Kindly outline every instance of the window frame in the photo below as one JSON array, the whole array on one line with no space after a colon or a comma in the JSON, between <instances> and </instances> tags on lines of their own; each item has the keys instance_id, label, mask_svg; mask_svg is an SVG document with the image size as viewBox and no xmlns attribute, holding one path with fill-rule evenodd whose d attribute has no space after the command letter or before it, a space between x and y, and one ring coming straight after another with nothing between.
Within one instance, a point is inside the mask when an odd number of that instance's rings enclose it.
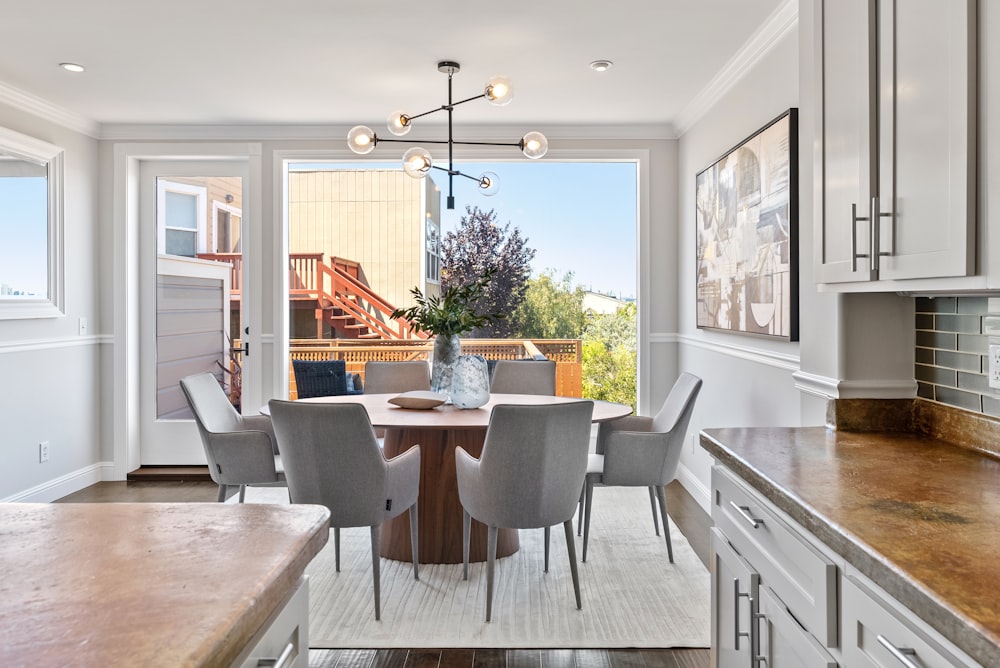
<instances>
[{"instance_id":1,"label":"window frame","mask_svg":"<svg viewBox=\"0 0 1000 668\"><path fill-rule=\"evenodd\" d=\"M30 299L20 298L15 299L0 297L0 320L63 317L65 313L64 218L63 203L64 163L64 150L60 147L0 126L0 153L22 160L46 166L47 196L47 236L45 258L47 265L47 293L45 298Z\"/></svg>"}]
</instances>

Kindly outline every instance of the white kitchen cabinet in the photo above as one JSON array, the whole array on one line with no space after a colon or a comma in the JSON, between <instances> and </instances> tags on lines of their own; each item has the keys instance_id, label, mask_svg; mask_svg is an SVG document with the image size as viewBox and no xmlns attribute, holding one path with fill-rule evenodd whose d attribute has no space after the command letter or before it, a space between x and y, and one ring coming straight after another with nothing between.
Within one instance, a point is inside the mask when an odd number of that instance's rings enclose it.
<instances>
[{"instance_id":1,"label":"white kitchen cabinet","mask_svg":"<svg viewBox=\"0 0 1000 668\"><path fill-rule=\"evenodd\" d=\"M720 531L713 528L711 532L712 560L712 591L713 611L711 633L711 643L713 658L712 665L719 667L749 667L753 665L756 637L752 630L758 597L759 575L751 569L748 563L738 555Z\"/></svg>"},{"instance_id":2,"label":"white kitchen cabinet","mask_svg":"<svg viewBox=\"0 0 1000 668\"><path fill-rule=\"evenodd\" d=\"M814 33L819 98L817 102L816 207L818 229L815 238L816 281L821 284L844 284L839 290L901 290L914 279L972 276L976 271L976 0L817 0Z\"/></svg>"},{"instance_id":3,"label":"white kitchen cabinet","mask_svg":"<svg viewBox=\"0 0 1000 668\"><path fill-rule=\"evenodd\" d=\"M774 596L769 589L763 588L760 592L758 616L756 620L759 646L758 653L759 665L765 665L769 668L837 668L838 663L830 653L792 617L785 605Z\"/></svg>"},{"instance_id":4,"label":"white kitchen cabinet","mask_svg":"<svg viewBox=\"0 0 1000 668\"><path fill-rule=\"evenodd\" d=\"M232 668L259 668L265 666L273 668L306 668L308 664L308 613L309 609L308 588L308 577L303 575L294 591L287 601L279 608L250 641L237 660L232 664Z\"/></svg>"}]
</instances>

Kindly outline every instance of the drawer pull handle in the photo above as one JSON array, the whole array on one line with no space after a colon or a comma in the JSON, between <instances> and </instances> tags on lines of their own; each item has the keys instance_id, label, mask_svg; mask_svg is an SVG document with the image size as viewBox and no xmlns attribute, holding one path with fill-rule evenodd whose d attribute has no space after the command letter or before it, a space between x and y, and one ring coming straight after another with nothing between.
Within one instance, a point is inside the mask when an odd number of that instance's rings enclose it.
<instances>
[{"instance_id":1,"label":"drawer pull handle","mask_svg":"<svg viewBox=\"0 0 1000 668\"><path fill-rule=\"evenodd\" d=\"M259 659L257 664L258 668L285 668L291 665L291 661L294 657L295 649L295 643L289 642L281 653L276 659L268 658Z\"/></svg>"},{"instance_id":2,"label":"drawer pull handle","mask_svg":"<svg viewBox=\"0 0 1000 668\"><path fill-rule=\"evenodd\" d=\"M753 600L749 592L745 593L740 592L738 577L733 579L734 591L734 649L739 652L740 646L740 638L745 637L749 639L751 636L751 632L740 632L740 598L746 597L750 603L751 614L753 610Z\"/></svg>"},{"instance_id":3,"label":"drawer pull handle","mask_svg":"<svg viewBox=\"0 0 1000 668\"><path fill-rule=\"evenodd\" d=\"M760 526L764 524L764 520L755 518L750 515L749 507L745 506L738 506L735 502L731 501L729 503L735 511L755 529L759 528Z\"/></svg>"},{"instance_id":4,"label":"drawer pull handle","mask_svg":"<svg viewBox=\"0 0 1000 668\"><path fill-rule=\"evenodd\" d=\"M880 634L877 637L878 642L895 658L906 668L918 668L920 667L907 657L915 657L917 654L916 650L911 648L898 648L884 636Z\"/></svg>"}]
</instances>

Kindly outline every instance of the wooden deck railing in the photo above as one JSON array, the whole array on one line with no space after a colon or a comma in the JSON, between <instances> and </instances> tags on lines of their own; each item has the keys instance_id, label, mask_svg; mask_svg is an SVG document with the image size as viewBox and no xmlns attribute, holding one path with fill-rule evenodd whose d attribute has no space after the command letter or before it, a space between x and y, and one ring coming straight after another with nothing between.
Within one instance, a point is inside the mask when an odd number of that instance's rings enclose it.
<instances>
[{"instance_id":1,"label":"wooden deck railing","mask_svg":"<svg viewBox=\"0 0 1000 668\"><path fill-rule=\"evenodd\" d=\"M582 342L575 339L561 340L479 339L461 339L462 353L483 355L486 359L532 359L541 355L556 362L556 392L558 396L582 397ZM316 360L341 359L345 361L347 371L363 376L365 361L403 361L429 359L434 343L430 340L386 341L364 341L343 339L323 340L298 339L290 341L290 359L303 359ZM296 398L294 375L289 360L290 398Z\"/></svg>"}]
</instances>

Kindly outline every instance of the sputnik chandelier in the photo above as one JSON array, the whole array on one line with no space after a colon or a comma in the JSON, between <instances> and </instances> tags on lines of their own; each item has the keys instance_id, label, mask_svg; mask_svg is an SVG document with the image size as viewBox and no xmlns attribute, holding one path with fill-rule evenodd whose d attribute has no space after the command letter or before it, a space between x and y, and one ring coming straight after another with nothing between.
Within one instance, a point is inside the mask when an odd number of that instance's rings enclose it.
<instances>
[{"instance_id":1,"label":"sputnik chandelier","mask_svg":"<svg viewBox=\"0 0 1000 668\"><path fill-rule=\"evenodd\" d=\"M421 146L414 146L404 153L402 163L405 173L414 178L424 178L433 168L448 174L449 187L447 199L447 209L454 209L453 178L458 176L475 181L483 195L491 196L498 191L499 185L497 174L488 171L475 178L454 168L453 151L455 145L517 146L527 158L536 159L544 156L548 148L547 138L540 132L528 132L517 142L506 143L478 141L455 141L452 135L452 117L454 108L461 104L483 98L496 106L504 106L511 101L513 94L511 81L504 77L494 77L488 81L482 94L453 102L452 91L452 78L460 69L459 63L451 61L440 61L437 66L438 70L448 76L448 103L422 113L412 115L399 111L393 112L388 121L388 128L393 135L404 136L410 131L414 120L442 110L448 113L448 140L425 140L419 143L448 145L448 168L433 164L430 152ZM418 143L418 140L385 138L378 136L370 127L359 125L351 129L348 134L348 145L353 152L364 155L371 152L381 142Z\"/></svg>"}]
</instances>

